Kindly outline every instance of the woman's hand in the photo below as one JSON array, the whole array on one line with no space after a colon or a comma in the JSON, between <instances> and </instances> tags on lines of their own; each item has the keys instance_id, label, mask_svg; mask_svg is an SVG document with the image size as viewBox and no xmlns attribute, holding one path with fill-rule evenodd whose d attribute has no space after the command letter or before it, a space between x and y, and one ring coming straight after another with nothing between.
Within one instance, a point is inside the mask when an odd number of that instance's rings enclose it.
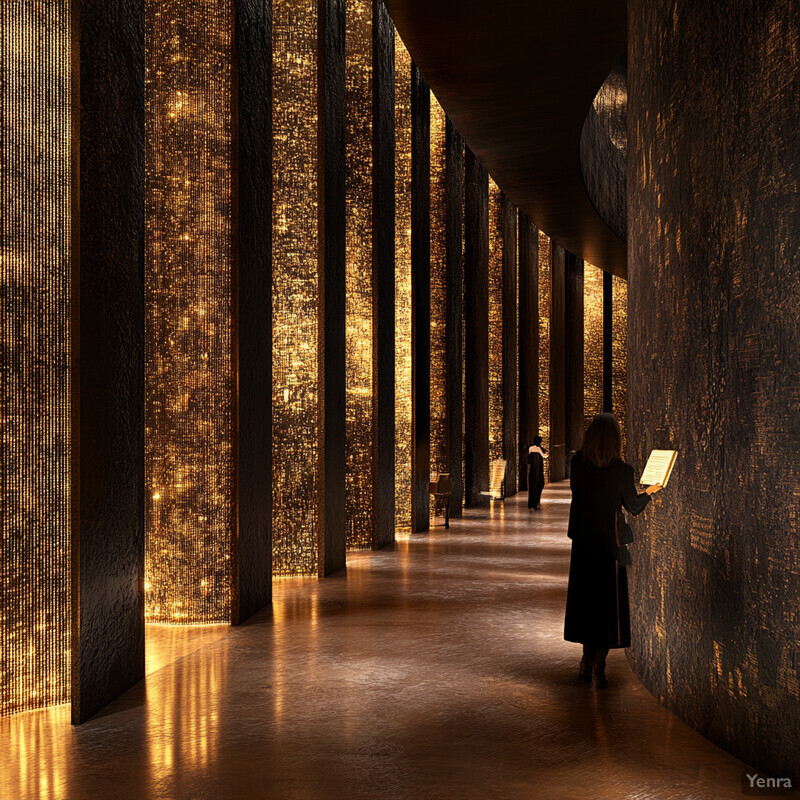
<instances>
[{"instance_id":1,"label":"woman's hand","mask_svg":"<svg viewBox=\"0 0 800 800\"><path fill-rule=\"evenodd\" d=\"M651 495L655 494L663 488L663 486L659 484L654 484L646 488L646 494Z\"/></svg>"}]
</instances>

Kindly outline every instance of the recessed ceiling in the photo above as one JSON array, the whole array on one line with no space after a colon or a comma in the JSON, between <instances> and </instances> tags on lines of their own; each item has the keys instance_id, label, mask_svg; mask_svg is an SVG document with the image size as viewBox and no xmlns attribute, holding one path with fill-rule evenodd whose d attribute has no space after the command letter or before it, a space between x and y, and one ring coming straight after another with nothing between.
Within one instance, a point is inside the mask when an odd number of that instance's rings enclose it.
<instances>
[{"instance_id":1,"label":"recessed ceiling","mask_svg":"<svg viewBox=\"0 0 800 800\"><path fill-rule=\"evenodd\" d=\"M546 3L533 0L385 0L403 40L438 99L471 148L509 198L543 230L562 246L593 264L621 276L626 276L626 245L601 220L587 196L581 175L579 152L582 127L597 91L626 48L626 0L578 0Z\"/></svg>"}]
</instances>

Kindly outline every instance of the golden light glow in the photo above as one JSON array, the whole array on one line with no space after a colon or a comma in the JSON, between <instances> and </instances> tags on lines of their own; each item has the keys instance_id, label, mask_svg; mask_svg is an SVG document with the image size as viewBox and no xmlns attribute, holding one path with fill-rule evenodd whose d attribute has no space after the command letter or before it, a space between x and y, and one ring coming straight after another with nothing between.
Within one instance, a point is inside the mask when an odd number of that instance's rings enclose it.
<instances>
[{"instance_id":1,"label":"golden light glow","mask_svg":"<svg viewBox=\"0 0 800 800\"><path fill-rule=\"evenodd\" d=\"M545 451L550 455L550 324L552 304L552 275L551 266L552 258L550 238L540 230L539 235L538 282L539 296L539 434L542 438ZM545 483L549 482L550 471L549 467L550 459L544 461Z\"/></svg>"},{"instance_id":2,"label":"golden light glow","mask_svg":"<svg viewBox=\"0 0 800 800\"><path fill-rule=\"evenodd\" d=\"M603 411L603 271L588 263L584 263L584 428L588 426L595 415Z\"/></svg>"},{"instance_id":3,"label":"golden light glow","mask_svg":"<svg viewBox=\"0 0 800 800\"><path fill-rule=\"evenodd\" d=\"M618 421L622 430L623 458L627 452L627 304L627 281L613 275L612 291L612 410Z\"/></svg>"},{"instance_id":4,"label":"golden light glow","mask_svg":"<svg viewBox=\"0 0 800 800\"><path fill-rule=\"evenodd\" d=\"M188 624L230 621L230 608L233 463L233 396L231 314L232 270L231 195L232 33L230 0L210 4L199 0L149 0L145 3L146 37L145 131L146 135L146 308L145 487L146 509L145 612L147 621Z\"/></svg>"},{"instance_id":5,"label":"golden light glow","mask_svg":"<svg viewBox=\"0 0 800 800\"><path fill-rule=\"evenodd\" d=\"M273 5L273 469L273 568L276 575L317 574L320 567L320 520L317 478L321 468L319 409L320 399L320 361L319 328L320 284L318 202L318 8L316 0L274 0Z\"/></svg>"},{"instance_id":6,"label":"golden light glow","mask_svg":"<svg viewBox=\"0 0 800 800\"><path fill-rule=\"evenodd\" d=\"M3 449L2 454L2 516L0 520L0 715L68 701L69 681L70 615L70 545L71 185L71 16L69 3L2 2L0 8L2 135L0 142L0 254L2 258L0 309Z\"/></svg>"},{"instance_id":7,"label":"golden light glow","mask_svg":"<svg viewBox=\"0 0 800 800\"><path fill-rule=\"evenodd\" d=\"M373 366L373 253L372 216L373 212L372 151L372 0L346 0L346 152L347 162L346 185L346 392L346 539L348 549L364 549L372 547L374 530L373 494L374 413Z\"/></svg>"},{"instance_id":8,"label":"golden light glow","mask_svg":"<svg viewBox=\"0 0 800 800\"><path fill-rule=\"evenodd\" d=\"M447 452L446 384L447 376L446 349L446 312L447 308L446 285L447 184L446 179L446 114L435 97L431 92L430 121L431 193L431 275L430 298L431 323L430 360L430 404L431 426L430 451L430 471L432 476L448 471ZM431 514L435 510L431 504Z\"/></svg>"},{"instance_id":9,"label":"golden light glow","mask_svg":"<svg viewBox=\"0 0 800 800\"><path fill-rule=\"evenodd\" d=\"M488 399L489 444L489 454L490 462L504 457L503 452L503 415L504 411L503 394L503 221L502 194L494 179L489 178L489 204L488 208L489 220L489 262L488 266L489 286L488 309Z\"/></svg>"},{"instance_id":10,"label":"golden light glow","mask_svg":"<svg viewBox=\"0 0 800 800\"><path fill-rule=\"evenodd\" d=\"M396 227L395 338L395 404L395 448L396 526L402 529L411 527L412 462L412 344L411 273L411 190L412 184L411 57L397 32L395 38L395 128L396 144L395 167Z\"/></svg>"}]
</instances>

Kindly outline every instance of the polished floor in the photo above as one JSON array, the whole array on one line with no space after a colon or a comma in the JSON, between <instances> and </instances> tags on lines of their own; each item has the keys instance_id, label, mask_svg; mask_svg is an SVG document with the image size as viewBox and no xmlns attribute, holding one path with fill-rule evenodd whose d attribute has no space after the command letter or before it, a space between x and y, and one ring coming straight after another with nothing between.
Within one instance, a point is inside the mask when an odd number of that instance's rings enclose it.
<instances>
[{"instance_id":1,"label":"polished floor","mask_svg":"<svg viewBox=\"0 0 800 800\"><path fill-rule=\"evenodd\" d=\"M0 797L109 800L274 798L284 800L491 800L582 798L690 799L739 797L743 764L702 738L662 708L636 680L619 650L609 657L609 688L594 693L576 678L580 647L564 642L561 636L569 549L565 533L569 495L566 483L546 489L541 513L528 512L521 497L454 521L450 529L402 538L391 551L350 554L347 572L324 580L289 580L276 582L273 614L263 613L241 628L149 629L147 679L82 727L70 727L66 707L0 719Z\"/></svg>"}]
</instances>

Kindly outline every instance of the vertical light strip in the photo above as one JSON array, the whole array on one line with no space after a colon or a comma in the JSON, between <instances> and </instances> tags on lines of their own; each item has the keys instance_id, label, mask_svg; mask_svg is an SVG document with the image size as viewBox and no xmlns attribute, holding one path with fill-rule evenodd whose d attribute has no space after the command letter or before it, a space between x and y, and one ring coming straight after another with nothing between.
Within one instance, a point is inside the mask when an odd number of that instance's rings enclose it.
<instances>
[{"instance_id":1,"label":"vertical light strip","mask_svg":"<svg viewBox=\"0 0 800 800\"><path fill-rule=\"evenodd\" d=\"M2 258L0 305L2 408L2 499L0 528L0 715L68 701L69 681L70 613L70 546L71 182L71 3L6 1L0 3L0 56L2 111L0 154L0 254Z\"/></svg>"},{"instance_id":2,"label":"vertical light strip","mask_svg":"<svg viewBox=\"0 0 800 800\"><path fill-rule=\"evenodd\" d=\"M539 434L542 438L545 451L550 457L550 326L552 303L552 255L550 238L540 230L539 235L539 260L538 265L539 313ZM550 459L546 458L544 467L545 483L549 482L550 468Z\"/></svg>"},{"instance_id":3,"label":"vertical light strip","mask_svg":"<svg viewBox=\"0 0 800 800\"><path fill-rule=\"evenodd\" d=\"M503 219L502 194L494 179L489 178L489 262L488 266L489 284L488 311L488 412L489 434L489 457L491 461L503 458L503 413L504 409L503 396Z\"/></svg>"},{"instance_id":4,"label":"vertical light strip","mask_svg":"<svg viewBox=\"0 0 800 800\"><path fill-rule=\"evenodd\" d=\"M446 283L447 186L446 165L446 114L435 97L431 92L430 123L431 183L431 275L430 298L431 321L430 396L431 430L430 453L430 469L432 478L438 473L447 472L447 438L446 393L447 370L446 357L446 310L447 306Z\"/></svg>"},{"instance_id":5,"label":"vertical light strip","mask_svg":"<svg viewBox=\"0 0 800 800\"><path fill-rule=\"evenodd\" d=\"M346 189L346 498L346 540L348 549L372 548L375 524L373 503L374 403L373 370L373 194L372 172L373 160L372 117L373 109L372 0L346 0L346 156L347 160Z\"/></svg>"},{"instance_id":6,"label":"vertical light strip","mask_svg":"<svg viewBox=\"0 0 800 800\"><path fill-rule=\"evenodd\" d=\"M628 342L627 325L627 281L614 275L612 285L612 410L620 425L622 432L622 440L623 458L627 452L627 346Z\"/></svg>"},{"instance_id":7,"label":"vertical light strip","mask_svg":"<svg viewBox=\"0 0 800 800\"><path fill-rule=\"evenodd\" d=\"M412 482L411 468L412 452L412 320L411 297L411 208L412 162L411 81L411 57L397 32L395 38L395 124L396 146L395 164L396 202L396 280L395 286L396 376L395 454L396 526L402 529L410 529Z\"/></svg>"},{"instance_id":8,"label":"vertical light strip","mask_svg":"<svg viewBox=\"0 0 800 800\"><path fill-rule=\"evenodd\" d=\"M588 263L584 263L584 427L588 427L594 416L603 411L603 271Z\"/></svg>"},{"instance_id":9,"label":"vertical light strip","mask_svg":"<svg viewBox=\"0 0 800 800\"><path fill-rule=\"evenodd\" d=\"M232 118L232 12L230 0L209 3L200 0L146 0L146 40L145 129L146 137L146 318L145 425L146 537L145 579L146 619L151 622L195 624L230 621L231 541L233 522L233 452L231 144Z\"/></svg>"},{"instance_id":10,"label":"vertical light strip","mask_svg":"<svg viewBox=\"0 0 800 800\"><path fill-rule=\"evenodd\" d=\"M320 467L320 307L318 135L318 8L316 0L273 0L273 462L273 566L275 575L317 574L319 570L320 524L318 481Z\"/></svg>"}]
</instances>

